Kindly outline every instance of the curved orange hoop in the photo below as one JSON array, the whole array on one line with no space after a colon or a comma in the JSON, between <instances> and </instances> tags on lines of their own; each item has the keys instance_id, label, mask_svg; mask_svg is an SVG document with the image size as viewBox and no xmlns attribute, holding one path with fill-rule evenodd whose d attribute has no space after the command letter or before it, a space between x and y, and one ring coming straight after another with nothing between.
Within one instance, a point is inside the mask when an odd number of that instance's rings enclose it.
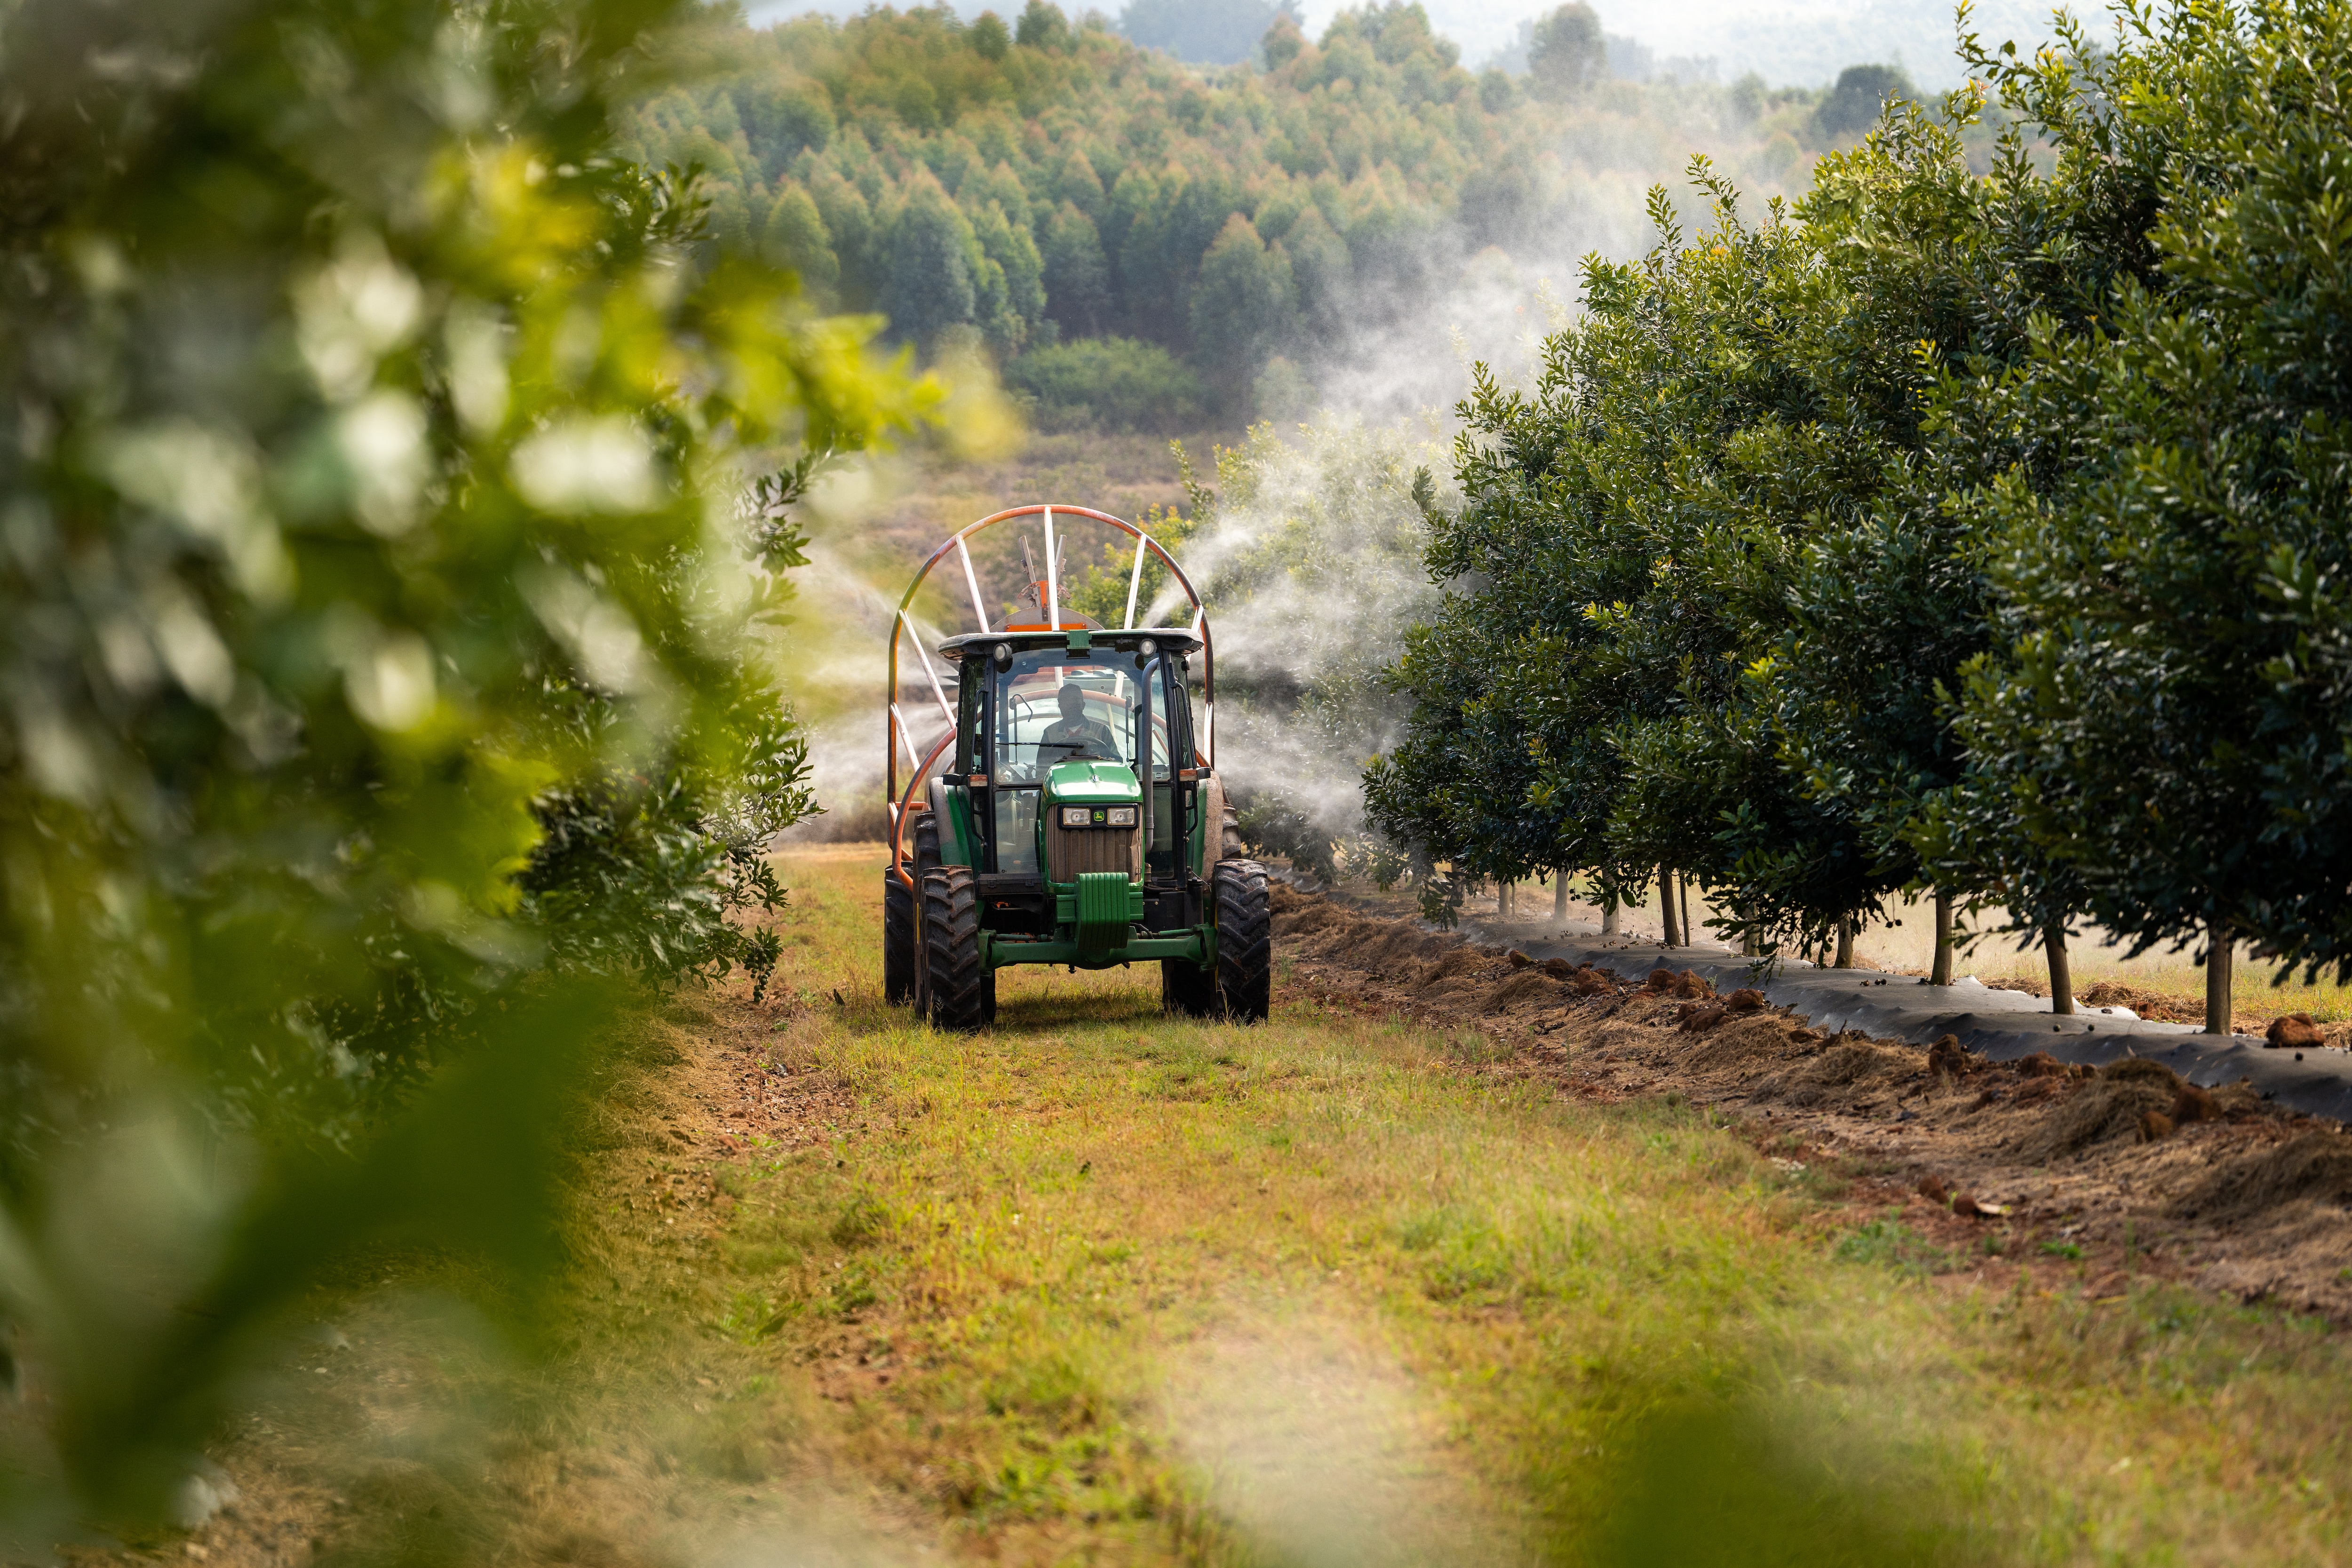
<instances>
[{"instance_id":1,"label":"curved orange hoop","mask_svg":"<svg viewBox=\"0 0 2352 1568\"><path fill-rule=\"evenodd\" d=\"M1183 590L1193 611L1192 631L1201 638L1203 659L1203 709L1200 750L1205 765L1213 767L1214 729L1213 646L1204 604L1187 575L1163 546L1135 523L1088 508L1032 503L990 515L957 531L928 558L908 585L894 616L888 657L886 742L887 795L891 813L890 865L910 888L913 878L906 871L903 830L915 791L955 737L957 719L919 637L914 637L907 609L930 573L952 551L958 554L982 632L998 630L991 626L965 541L978 532L1012 519L1042 514L1045 528L1048 598L1045 629L1063 630L1058 602L1058 581L1052 531L1055 512L1111 525L1139 541L1128 599L1127 629L1133 629L1141 567L1147 552L1159 558ZM919 759L914 740L898 706L901 636L911 640L949 729ZM902 793L897 763L902 745L914 764Z\"/></svg>"},{"instance_id":2,"label":"curved orange hoop","mask_svg":"<svg viewBox=\"0 0 2352 1568\"><path fill-rule=\"evenodd\" d=\"M952 729L934 744L917 768L911 771L903 795L891 804L891 835L889 842L891 867L911 889L913 878L904 868L906 858L902 847L903 828L908 816L913 795L938 759L955 740L955 732Z\"/></svg>"}]
</instances>

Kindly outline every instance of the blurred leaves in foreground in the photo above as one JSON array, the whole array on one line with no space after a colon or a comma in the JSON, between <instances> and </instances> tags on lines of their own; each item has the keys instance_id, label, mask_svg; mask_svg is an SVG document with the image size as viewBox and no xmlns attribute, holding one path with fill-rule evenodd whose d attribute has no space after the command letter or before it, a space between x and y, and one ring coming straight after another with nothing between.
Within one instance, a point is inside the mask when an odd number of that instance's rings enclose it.
<instances>
[{"instance_id":1,"label":"blurred leaves in foreground","mask_svg":"<svg viewBox=\"0 0 2352 1568\"><path fill-rule=\"evenodd\" d=\"M1963 1477L1947 1474L1924 1486L1909 1455L1855 1454L1853 1443L1826 1444L1790 1412L1684 1395L1666 1398L1633 1425L1623 1450L1612 1457L1599 1561L1617 1568L1676 1568L1703 1563L1721 1568L1831 1568L1834 1565L1926 1564L1984 1560L1989 1542L1970 1542L1963 1512Z\"/></svg>"},{"instance_id":2,"label":"blurred leaves in foreground","mask_svg":"<svg viewBox=\"0 0 2352 1568\"><path fill-rule=\"evenodd\" d=\"M334 1252L384 1237L478 1247L525 1282L549 1247L538 1203L561 1092L630 985L773 961L727 913L782 897L757 847L808 808L803 744L762 655L801 543L786 515L814 455L923 422L939 394L869 353L876 321L817 317L788 273L700 257L692 178L649 174L608 152L611 106L656 79L675 0L208 0L104 6L42 0L0 10L0 1314L19 1401L0 1440L0 1534L41 1542L67 1514L154 1518L189 1468L240 1351Z\"/></svg>"}]
</instances>

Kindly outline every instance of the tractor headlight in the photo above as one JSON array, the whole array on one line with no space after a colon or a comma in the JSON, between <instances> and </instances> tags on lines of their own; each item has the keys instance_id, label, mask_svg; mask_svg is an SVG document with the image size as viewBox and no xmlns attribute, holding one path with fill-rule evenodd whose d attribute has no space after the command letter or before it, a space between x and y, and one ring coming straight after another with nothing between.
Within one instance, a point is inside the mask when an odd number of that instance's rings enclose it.
<instances>
[{"instance_id":1,"label":"tractor headlight","mask_svg":"<svg viewBox=\"0 0 2352 1568\"><path fill-rule=\"evenodd\" d=\"M1134 827L1138 823L1138 808L1133 806L1116 806L1109 808L1108 815L1108 825L1114 827Z\"/></svg>"},{"instance_id":2,"label":"tractor headlight","mask_svg":"<svg viewBox=\"0 0 2352 1568\"><path fill-rule=\"evenodd\" d=\"M1061 813L1062 825L1066 828L1084 828L1091 826L1091 809L1083 805L1063 806Z\"/></svg>"}]
</instances>

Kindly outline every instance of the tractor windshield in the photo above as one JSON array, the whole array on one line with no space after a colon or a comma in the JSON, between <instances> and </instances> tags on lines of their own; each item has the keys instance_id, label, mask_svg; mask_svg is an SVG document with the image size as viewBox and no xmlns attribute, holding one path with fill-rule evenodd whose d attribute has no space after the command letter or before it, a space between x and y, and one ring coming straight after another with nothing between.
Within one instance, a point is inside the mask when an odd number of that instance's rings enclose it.
<instances>
[{"instance_id":1,"label":"tractor windshield","mask_svg":"<svg viewBox=\"0 0 2352 1568\"><path fill-rule=\"evenodd\" d=\"M1091 658L1073 658L1065 649L1045 648L1019 652L990 682L986 734L992 784L992 855L994 870L1032 875L1038 870L1036 832L1042 783L1054 765L1071 760L1095 760L1129 765L1145 781L1153 805L1146 834L1146 864L1163 875L1176 864L1175 761L1170 729L1170 694L1182 691L1166 658L1153 655L1139 669L1133 654L1101 649ZM1138 756L1148 717L1150 756Z\"/></svg>"},{"instance_id":2,"label":"tractor windshield","mask_svg":"<svg viewBox=\"0 0 2352 1568\"><path fill-rule=\"evenodd\" d=\"M1138 725L1143 705L1139 671L1115 663L1070 661L1066 654L1050 648L1020 655L998 684L992 771L1003 784L1037 783L1053 765L1071 760L1092 760L1136 765Z\"/></svg>"}]
</instances>

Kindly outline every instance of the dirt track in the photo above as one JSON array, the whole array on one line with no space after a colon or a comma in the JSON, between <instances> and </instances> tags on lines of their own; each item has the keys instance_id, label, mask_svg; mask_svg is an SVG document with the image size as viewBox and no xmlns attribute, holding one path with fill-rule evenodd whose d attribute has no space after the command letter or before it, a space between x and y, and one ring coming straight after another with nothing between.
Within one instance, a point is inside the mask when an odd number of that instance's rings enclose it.
<instances>
[{"instance_id":1,"label":"dirt track","mask_svg":"<svg viewBox=\"0 0 2352 1568\"><path fill-rule=\"evenodd\" d=\"M1548 963L1278 886L1275 896L1278 961L1288 961L1289 983L1366 1013L1403 1013L1426 1024L1475 1032L1486 1043L1484 1072L1551 1077L1570 1094L1601 1100L1673 1093L1736 1116L1769 1153L1849 1181L1848 1202L1898 1216L1923 1267L1996 1287L2111 1294L2135 1271L2352 1321L2352 1139L2336 1123L2278 1110L2244 1085L2197 1090L2158 1062L2128 1059L2095 1071L2041 1059L1995 1065L1948 1046L1937 1050L1851 1032L1826 1037L1752 993L1720 998L1696 975L1629 973Z\"/></svg>"}]
</instances>

